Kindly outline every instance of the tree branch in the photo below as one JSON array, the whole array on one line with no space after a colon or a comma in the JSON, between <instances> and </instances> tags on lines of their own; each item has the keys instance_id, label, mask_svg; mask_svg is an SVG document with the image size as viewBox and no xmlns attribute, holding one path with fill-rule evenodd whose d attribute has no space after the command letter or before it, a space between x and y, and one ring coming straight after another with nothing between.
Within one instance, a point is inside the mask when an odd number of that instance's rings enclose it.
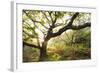
<instances>
[{"instance_id":1,"label":"tree branch","mask_svg":"<svg viewBox=\"0 0 100 73\"><path fill-rule=\"evenodd\" d=\"M26 13L23 9L23 11L26 15L33 23L38 29L42 31L43 30L39 29L37 25L34 24L36 23L40 23L44 28L48 29L48 27L47 27L44 25L43 25L41 21L37 21L32 19L33 18L29 16L28 13Z\"/></svg>"},{"instance_id":2,"label":"tree branch","mask_svg":"<svg viewBox=\"0 0 100 73\"><path fill-rule=\"evenodd\" d=\"M55 14L55 18L56 19L52 20L52 24L48 30L47 35L45 38L45 40L49 40L51 37L53 33L53 28L55 28L55 24L57 20L56 11ZM49 14L51 15L50 12Z\"/></svg>"},{"instance_id":3,"label":"tree branch","mask_svg":"<svg viewBox=\"0 0 100 73\"><path fill-rule=\"evenodd\" d=\"M51 14L52 14L52 11L48 12L52 22L53 22L53 18Z\"/></svg>"},{"instance_id":4,"label":"tree branch","mask_svg":"<svg viewBox=\"0 0 100 73\"><path fill-rule=\"evenodd\" d=\"M37 36L29 33L27 31L23 30L23 34L24 33L32 38L37 38Z\"/></svg>"},{"instance_id":5,"label":"tree branch","mask_svg":"<svg viewBox=\"0 0 100 73\"><path fill-rule=\"evenodd\" d=\"M42 12L45 17L46 18L49 23L50 21L46 14L44 13L46 12Z\"/></svg>"},{"instance_id":6,"label":"tree branch","mask_svg":"<svg viewBox=\"0 0 100 73\"><path fill-rule=\"evenodd\" d=\"M69 23L68 22L68 26L71 26L74 20L79 14L77 11L72 17Z\"/></svg>"},{"instance_id":7,"label":"tree branch","mask_svg":"<svg viewBox=\"0 0 100 73\"><path fill-rule=\"evenodd\" d=\"M49 29L48 27L41 23L41 24L44 28Z\"/></svg>"},{"instance_id":8,"label":"tree branch","mask_svg":"<svg viewBox=\"0 0 100 73\"><path fill-rule=\"evenodd\" d=\"M28 43L24 41L23 40L23 45L27 45L28 46L40 49L42 47L29 43Z\"/></svg>"},{"instance_id":9,"label":"tree branch","mask_svg":"<svg viewBox=\"0 0 100 73\"><path fill-rule=\"evenodd\" d=\"M74 25L69 29L75 30L79 30L86 27L90 27L91 25L91 23L87 22L89 23L84 23L83 25L75 26Z\"/></svg>"},{"instance_id":10,"label":"tree branch","mask_svg":"<svg viewBox=\"0 0 100 73\"><path fill-rule=\"evenodd\" d=\"M36 22L41 24L41 22L39 21L33 20L32 17L29 16L28 13L24 12L26 11L24 9L23 11L26 15L32 22Z\"/></svg>"},{"instance_id":11,"label":"tree branch","mask_svg":"<svg viewBox=\"0 0 100 73\"><path fill-rule=\"evenodd\" d=\"M65 31L69 29L75 30L79 30L84 28L92 26L91 25L91 23L84 23L83 25L75 26L71 25L73 26L66 26L62 28L57 32L52 34L52 37L55 37L60 35Z\"/></svg>"},{"instance_id":12,"label":"tree branch","mask_svg":"<svg viewBox=\"0 0 100 73\"><path fill-rule=\"evenodd\" d=\"M37 37L37 43L40 48L40 44L39 37Z\"/></svg>"},{"instance_id":13,"label":"tree branch","mask_svg":"<svg viewBox=\"0 0 100 73\"><path fill-rule=\"evenodd\" d=\"M53 27L51 28L55 28L55 24L57 20L57 13L55 11L55 19L53 21L51 26Z\"/></svg>"}]
</instances>

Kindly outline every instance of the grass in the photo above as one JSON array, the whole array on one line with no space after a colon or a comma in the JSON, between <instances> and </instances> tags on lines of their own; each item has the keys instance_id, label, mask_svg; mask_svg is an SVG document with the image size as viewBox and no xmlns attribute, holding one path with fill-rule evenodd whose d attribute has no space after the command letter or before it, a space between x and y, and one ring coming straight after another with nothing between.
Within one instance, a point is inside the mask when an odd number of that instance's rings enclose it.
<instances>
[{"instance_id":1,"label":"grass","mask_svg":"<svg viewBox=\"0 0 100 73\"><path fill-rule=\"evenodd\" d=\"M44 60L49 61L55 61L70 60L79 60L90 59L91 57L91 49L86 47L85 48L83 44L76 44L71 46L70 45L66 45L66 48L65 46L63 47L64 46L59 46L48 48L47 49L47 53L48 57ZM23 62L38 62L39 58L39 54L40 56L39 51L38 49L30 48L32 49L28 49L24 50L23 55Z\"/></svg>"}]
</instances>

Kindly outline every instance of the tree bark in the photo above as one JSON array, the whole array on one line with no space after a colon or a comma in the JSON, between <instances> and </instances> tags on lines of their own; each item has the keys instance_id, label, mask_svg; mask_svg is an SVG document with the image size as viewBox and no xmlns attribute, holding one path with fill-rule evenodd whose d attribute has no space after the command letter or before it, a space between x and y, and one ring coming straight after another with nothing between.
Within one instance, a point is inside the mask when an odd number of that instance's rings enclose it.
<instances>
[{"instance_id":1,"label":"tree bark","mask_svg":"<svg viewBox=\"0 0 100 73\"><path fill-rule=\"evenodd\" d=\"M48 41L44 41L42 44L42 46L40 50L40 57L39 61L45 61L45 60L47 57L47 45Z\"/></svg>"},{"instance_id":2,"label":"tree bark","mask_svg":"<svg viewBox=\"0 0 100 73\"><path fill-rule=\"evenodd\" d=\"M91 25L92 24L88 22L83 24L83 25L76 26L72 25L74 20L75 20L75 18L80 14L77 12L75 13L70 20L70 22L65 26L58 30L57 32L53 33L53 30L56 26L55 25L57 18L57 17L53 20L51 15L51 11L49 14L51 18L52 23L53 24L49 26L51 27L46 29L48 29L47 36L45 38L43 44L42 42L42 46L38 45L38 46L30 43L24 42L23 43L23 44L33 47L41 49L40 50L40 57L39 61L45 61L47 57L47 47L48 41L52 38L60 35L65 31L69 30L70 29L74 30L78 30L82 29L86 27L90 27ZM36 23L40 23L42 25L41 21L32 20L34 19L27 14L29 13L26 13L23 9L23 11L26 15L33 23L33 24ZM35 27L37 27L36 24ZM48 19L47 18L47 20L48 20ZM44 27L45 27L45 26L44 25ZM42 32L42 31L41 30L41 32ZM38 41L38 43L39 43L39 42Z\"/></svg>"}]
</instances>

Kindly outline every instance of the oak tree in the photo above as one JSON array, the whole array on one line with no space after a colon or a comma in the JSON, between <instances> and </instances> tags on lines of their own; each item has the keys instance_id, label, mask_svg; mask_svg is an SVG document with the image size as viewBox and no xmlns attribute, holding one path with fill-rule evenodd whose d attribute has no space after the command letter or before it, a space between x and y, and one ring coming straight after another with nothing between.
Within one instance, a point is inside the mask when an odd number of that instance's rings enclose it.
<instances>
[{"instance_id":1,"label":"oak tree","mask_svg":"<svg viewBox=\"0 0 100 73\"><path fill-rule=\"evenodd\" d=\"M40 55L39 59L40 57L39 61L44 61L47 56L47 51L48 41L52 38L54 38L61 35L63 33L69 30L79 30L84 28L89 27L91 26L90 15L90 13L74 12L70 12L54 11L46 11L30 10L23 10L23 16L22 20L23 28L23 45L26 45L31 47L38 48L40 51ZM32 42L29 42L30 41Z\"/></svg>"}]
</instances>

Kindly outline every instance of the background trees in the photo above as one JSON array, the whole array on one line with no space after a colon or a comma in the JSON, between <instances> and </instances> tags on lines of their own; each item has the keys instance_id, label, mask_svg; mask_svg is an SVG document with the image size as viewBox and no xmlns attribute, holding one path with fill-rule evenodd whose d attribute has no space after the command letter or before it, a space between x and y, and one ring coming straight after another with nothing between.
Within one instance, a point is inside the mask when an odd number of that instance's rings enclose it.
<instances>
[{"instance_id":1,"label":"background trees","mask_svg":"<svg viewBox=\"0 0 100 73\"><path fill-rule=\"evenodd\" d=\"M43 61L48 60L48 57L51 60L57 60L62 59L62 55L64 55L64 51L66 47L68 51L68 47L69 45L72 50L72 46L74 46L75 48L76 44L78 49L80 47L77 45L84 45L83 47L83 49L85 45L85 48L90 48L90 31L91 21L90 17L91 15L90 13L74 12L68 12L52 11L46 11L30 10L23 10L23 27L22 25L23 29L23 58L25 61L26 49L25 49L27 45L27 48L33 49L33 51L32 53L34 54L34 49L38 49L39 50L35 52L37 54L38 58L37 57L36 61ZM53 47L53 49L52 54L54 50L54 55L50 54L50 51L52 47ZM60 50L60 55L59 53L55 53L59 50ZM59 42L59 45L56 44ZM64 45L65 47L64 49L63 47ZM63 52L61 55L61 51ZM73 57L70 58L74 59ZM54 48L53 45L54 45L55 45ZM69 52L71 53L73 51ZM74 55L74 53L71 54ZM33 55L33 56L31 58L35 56ZM62 47L60 47L61 45ZM55 51L54 49L55 47ZM65 57L64 58L65 60Z\"/></svg>"}]
</instances>

